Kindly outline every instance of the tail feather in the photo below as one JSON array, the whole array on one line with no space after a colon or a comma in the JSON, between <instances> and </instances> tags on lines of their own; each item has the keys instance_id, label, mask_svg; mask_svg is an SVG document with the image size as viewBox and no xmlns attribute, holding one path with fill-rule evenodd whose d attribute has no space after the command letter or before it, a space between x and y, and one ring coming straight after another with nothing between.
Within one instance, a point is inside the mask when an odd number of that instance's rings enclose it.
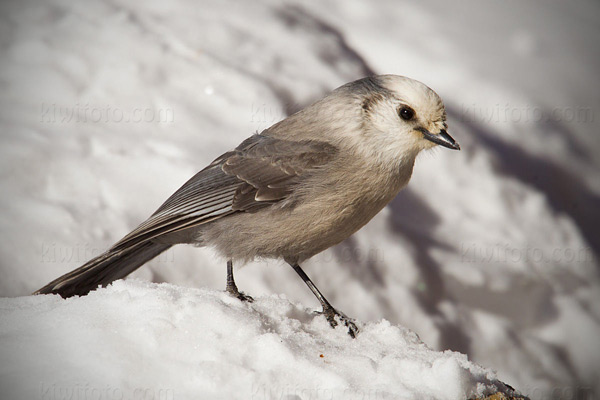
<instances>
[{"instance_id":1,"label":"tail feather","mask_svg":"<svg viewBox=\"0 0 600 400\"><path fill-rule=\"evenodd\" d=\"M105 286L114 281L126 276L145 263L171 247L171 245L167 244L155 243L148 241L123 249L111 249L80 267L56 279L35 292L33 294L58 294L65 298L77 295L82 296L95 289L100 285Z\"/></svg>"}]
</instances>

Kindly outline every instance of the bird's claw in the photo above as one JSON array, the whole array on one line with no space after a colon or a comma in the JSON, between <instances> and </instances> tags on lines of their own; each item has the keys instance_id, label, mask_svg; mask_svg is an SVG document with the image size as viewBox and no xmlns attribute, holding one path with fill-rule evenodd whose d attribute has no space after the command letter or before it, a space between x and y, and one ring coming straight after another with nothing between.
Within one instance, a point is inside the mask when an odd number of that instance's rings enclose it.
<instances>
[{"instance_id":1,"label":"bird's claw","mask_svg":"<svg viewBox=\"0 0 600 400\"><path fill-rule=\"evenodd\" d=\"M358 328L351 318L348 317L344 314L336 310L332 307L328 307L314 313L325 316L331 327L335 329L338 324L336 317L348 328L348 333L353 339L357 336L359 332Z\"/></svg>"},{"instance_id":2,"label":"bird's claw","mask_svg":"<svg viewBox=\"0 0 600 400\"><path fill-rule=\"evenodd\" d=\"M228 294L240 300L240 301L252 303L254 300L252 296L247 295L242 292L238 291L237 288L233 289L228 287L226 290Z\"/></svg>"}]
</instances>

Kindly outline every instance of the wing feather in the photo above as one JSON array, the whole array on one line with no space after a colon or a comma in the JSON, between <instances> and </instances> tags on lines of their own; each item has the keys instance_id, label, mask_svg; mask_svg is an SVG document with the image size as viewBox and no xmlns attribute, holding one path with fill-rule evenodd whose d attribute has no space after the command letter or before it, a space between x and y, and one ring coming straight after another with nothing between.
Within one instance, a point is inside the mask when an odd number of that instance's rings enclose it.
<instances>
[{"instance_id":1,"label":"wing feather","mask_svg":"<svg viewBox=\"0 0 600 400\"><path fill-rule=\"evenodd\" d=\"M334 146L322 142L312 141L297 142L278 139L262 135L254 135L240 144L235 150L224 154L189 180L158 208L153 215L115 245L113 248L125 247L166 234L206 223L236 212L254 212L286 199L293 193L294 187L332 159L337 150Z\"/></svg>"}]
</instances>

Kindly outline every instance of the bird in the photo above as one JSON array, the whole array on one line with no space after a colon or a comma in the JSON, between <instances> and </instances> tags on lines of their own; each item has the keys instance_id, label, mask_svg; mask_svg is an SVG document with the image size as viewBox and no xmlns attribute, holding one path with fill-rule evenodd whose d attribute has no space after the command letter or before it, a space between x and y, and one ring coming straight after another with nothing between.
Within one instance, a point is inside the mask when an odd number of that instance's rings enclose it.
<instances>
[{"instance_id":1,"label":"bird","mask_svg":"<svg viewBox=\"0 0 600 400\"><path fill-rule=\"evenodd\" d=\"M374 75L345 84L321 99L245 140L234 149L223 154L191 178L159 207L149 218L103 253L38 290L33 294L57 294L63 297L78 296L122 278L176 244L189 244L214 247L227 261L226 291L242 301L253 301L251 297L238 290L233 273L233 262L243 264L255 259L282 259L292 267L320 302L322 308L320 312L334 329L341 321L348 329L348 334L355 338L359 331L353 320L333 307L300 266L307 259L343 241L361 228L389 203L409 182L417 154L437 146L460 150L460 146L447 132L446 111L442 100L436 92L421 82L400 75Z\"/></svg>"}]
</instances>

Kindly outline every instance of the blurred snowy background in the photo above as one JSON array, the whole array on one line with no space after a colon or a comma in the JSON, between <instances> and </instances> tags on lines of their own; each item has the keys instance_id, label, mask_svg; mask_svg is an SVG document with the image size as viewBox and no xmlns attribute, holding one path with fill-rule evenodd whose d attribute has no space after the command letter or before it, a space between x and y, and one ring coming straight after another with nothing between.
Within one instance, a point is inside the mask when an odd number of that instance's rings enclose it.
<instances>
[{"instance_id":1,"label":"blurred snowy background","mask_svg":"<svg viewBox=\"0 0 600 400\"><path fill-rule=\"evenodd\" d=\"M438 0L411 2L373 1L280 2L104 1L47 0L0 2L0 170L0 297L24 296L104 250L150 215L164 200L199 169L246 138L317 99L342 84L371 74L392 73L416 78L436 90L447 104L450 132L464 149L459 153L441 149L419 156L411 183L382 213L352 238L308 261L303 267L335 306L363 322L385 319L413 330L432 348L457 350L479 364L498 371L498 377L535 399L590 399L600 394L600 173L600 84L600 3L593 0L508 2L467 0L459 5ZM134 277L192 287L224 288L225 264L210 250L178 246L134 273ZM277 292L316 309L319 305L292 269L277 262L260 262L243 267L236 276L240 289L256 297Z\"/></svg>"}]
</instances>

